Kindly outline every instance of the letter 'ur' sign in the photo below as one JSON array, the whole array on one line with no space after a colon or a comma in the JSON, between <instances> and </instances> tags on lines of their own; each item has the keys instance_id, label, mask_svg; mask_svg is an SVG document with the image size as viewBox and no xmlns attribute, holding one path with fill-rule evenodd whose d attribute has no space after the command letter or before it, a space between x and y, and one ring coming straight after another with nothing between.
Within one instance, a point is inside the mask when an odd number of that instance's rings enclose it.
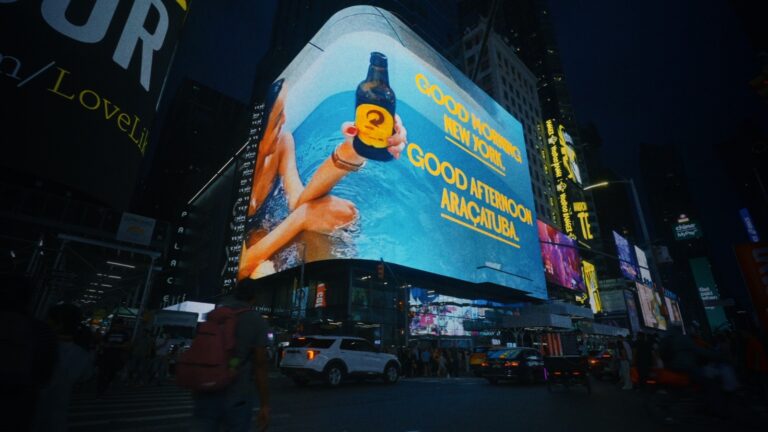
<instances>
[{"instance_id":1,"label":"letter 'ur' sign","mask_svg":"<svg viewBox=\"0 0 768 432\"><path fill-rule=\"evenodd\" d=\"M141 49L140 84L149 92L152 70L152 62L154 53L162 48L169 25L168 13L162 0L134 0L133 4L112 57L113 61L127 70L134 53L141 43ZM84 43L92 44L100 42L105 36L114 16L119 0L101 0L87 3L91 5L91 10L86 23L72 23L67 16L67 10L73 0L43 0L41 6L41 13L44 20L54 29L60 33L74 40ZM143 26L153 8L158 16L156 28L151 32ZM18 0L0 0L0 3L14 3Z\"/></svg>"}]
</instances>

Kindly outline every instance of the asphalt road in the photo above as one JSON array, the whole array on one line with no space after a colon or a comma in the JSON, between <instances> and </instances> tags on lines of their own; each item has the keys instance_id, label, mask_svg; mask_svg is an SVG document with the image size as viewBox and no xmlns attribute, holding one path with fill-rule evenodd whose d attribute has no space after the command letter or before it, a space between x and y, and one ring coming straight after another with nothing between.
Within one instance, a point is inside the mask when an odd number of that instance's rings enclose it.
<instances>
[{"instance_id":1,"label":"asphalt road","mask_svg":"<svg viewBox=\"0 0 768 432\"><path fill-rule=\"evenodd\" d=\"M590 396L581 388L551 392L543 385L490 384L479 378L406 378L393 386L377 382L347 383L336 389L330 389L318 383L300 389L290 381L273 373L271 377L272 407L271 431L282 432L332 431L337 432L390 432L507 431L619 431L623 432L667 430L674 431L727 431L760 430L766 424L765 410L740 405L734 418L723 420L690 410L686 415L672 420L677 424L666 425L663 418L649 416L644 403L647 396L636 391L623 391L608 383L595 382ZM76 395L70 411L70 425L72 431L125 431L132 430L153 431L185 431L190 429L192 402L189 394L170 384L157 387L133 388L116 387L106 398L97 400L88 392Z\"/></svg>"}]
</instances>

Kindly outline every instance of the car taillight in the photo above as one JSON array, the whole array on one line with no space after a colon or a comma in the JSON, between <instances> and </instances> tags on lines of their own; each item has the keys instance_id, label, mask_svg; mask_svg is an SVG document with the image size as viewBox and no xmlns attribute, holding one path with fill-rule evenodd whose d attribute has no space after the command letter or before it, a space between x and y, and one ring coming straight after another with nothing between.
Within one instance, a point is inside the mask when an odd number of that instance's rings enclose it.
<instances>
[{"instance_id":1,"label":"car taillight","mask_svg":"<svg viewBox=\"0 0 768 432\"><path fill-rule=\"evenodd\" d=\"M577 371L574 371L572 374L575 376L581 375L581 372Z\"/></svg>"},{"instance_id":2,"label":"car taillight","mask_svg":"<svg viewBox=\"0 0 768 432\"><path fill-rule=\"evenodd\" d=\"M486 367L490 365L489 364L488 362L482 362L481 365L482 367Z\"/></svg>"},{"instance_id":3,"label":"car taillight","mask_svg":"<svg viewBox=\"0 0 768 432\"><path fill-rule=\"evenodd\" d=\"M601 357L604 358L610 358L613 357L609 354L605 354Z\"/></svg>"},{"instance_id":4,"label":"car taillight","mask_svg":"<svg viewBox=\"0 0 768 432\"><path fill-rule=\"evenodd\" d=\"M282 351L281 352L281 358L284 358L286 355L286 351L284 350Z\"/></svg>"},{"instance_id":5,"label":"car taillight","mask_svg":"<svg viewBox=\"0 0 768 432\"><path fill-rule=\"evenodd\" d=\"M506 367L515 367L519 366L519 362L517 361L508 361L504 363L505 368Z\"/></svg>"},{"instance_id":6,"label":"car taillight","mask_svg":"<svg viewBox=\"0 0 768 432\"><path fill-rule=\"evenodd\" d=\"M306 353L307 355L307 359L309 360L313 360L319 353L319 351L308 350Z\"/></svg>"},{"instance_id":7,"label":"car taillight","mask_svg":"<svg viewBox=\"0 0 768 432\"><path fill-rule=\"evenodd\" d=\"M562 375L562 372L560 371L554 371L554 373L553 374L557 376Z\"/></svg>"},{"instance_id":8,"label":"car taillight","mask_svg":"<svg viewBox=\"0 0 768 432\"><path fill-rule=\"evenodd\" d=\"M593 365L598 363L598 361L593 359L592 359L588 361L590 362L589 363Z\"/></svg>"}]
</instances>

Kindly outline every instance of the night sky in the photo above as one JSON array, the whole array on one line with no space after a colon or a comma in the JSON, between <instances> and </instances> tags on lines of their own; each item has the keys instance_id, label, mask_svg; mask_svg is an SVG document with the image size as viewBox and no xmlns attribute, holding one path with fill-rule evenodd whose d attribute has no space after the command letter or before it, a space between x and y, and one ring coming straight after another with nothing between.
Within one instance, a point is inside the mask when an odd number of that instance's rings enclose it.
<instances>
[{"instance_id":1,"label":"night sky","mask_svg":"<svg viewBox=\"0 0 768 432\"><path fill-rule=\"evenodd\" d=\"M701 223L712 253L716 274L726 297L729 287L739 287L733 294L737 300L746 300L732 248L733 244L746 241L742 224L737 212L741 205L728 193L725 177L714 156L713 146L735 136L746 118L764 125L768 110L747 84L760 70L757 57L727 1L672 1L548 0L568 85L579 124L594 122L603 138L604 161L617 170L639 179L637 156L640 143L675 145L686 162L686 167ZM173 72L169 80L169 91L186 75L243 102L248 102L257 65L268 46L275 1L226 0L220 3L194 2L185 30L186 41L179 46L178 60L185 68Z\"/></svg>"},{"instance_id":2,"label":"night sky","mask_svg":"<svg viewBox=\"0 0 768 432\"><path fill-rule=\"evenodd\" d=\"M551 13L568 85L577 119L582 124L594 121L603 139L603 160L618 171L639 178L637 159L639 144L646 143L675 146L685 161L691 191L714 264L714 270L724 297L733 295L737 301L747 300L733 251L733 244L747 241L738 211L742 206L729 191L726 179L712 148L735 136L747 118L765 125L768 111L747 83L760 71L757 57L742 29L740 21L726 1L681 2L677 1L573 1L549 0Z\"/></svg>"}]
</instances>

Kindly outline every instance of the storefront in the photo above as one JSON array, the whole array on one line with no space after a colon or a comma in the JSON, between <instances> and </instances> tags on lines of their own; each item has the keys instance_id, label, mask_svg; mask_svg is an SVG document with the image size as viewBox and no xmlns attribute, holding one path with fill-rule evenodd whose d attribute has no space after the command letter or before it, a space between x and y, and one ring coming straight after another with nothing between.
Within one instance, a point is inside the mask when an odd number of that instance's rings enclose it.
<instances>
[{"instance_id":1,"label":"storefront","mask_svg":"<svg viewBox=\"0 0 768 432\"><path fill-rule=\"evenodd\" d=\"M383 275L378 272L382 262L358 260L330 260L309 264L260 279L262 286L256 306L268 318L277 342L284 341L297 334L355 335L367 338L377 345L388 348L413 344L417 342L443 347L471 348L476 345L511 341L511 337L504 325L504 320L526 305L542 302L516 289L490 284L474 284L401 266L385 263Z\"/></svg>"}]
</instances>

